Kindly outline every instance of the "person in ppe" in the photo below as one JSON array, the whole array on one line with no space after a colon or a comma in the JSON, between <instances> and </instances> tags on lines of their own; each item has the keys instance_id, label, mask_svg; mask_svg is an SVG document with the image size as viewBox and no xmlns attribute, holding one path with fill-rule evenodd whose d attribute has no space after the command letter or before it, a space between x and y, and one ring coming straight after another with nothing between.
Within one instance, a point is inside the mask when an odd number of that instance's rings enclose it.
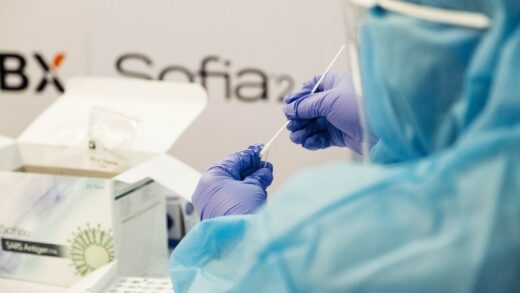
<instances>
[{"instance_id":1,"label":"person in ppe","mask_svg":"<svg viewBox=\"0 0 520 293\"><path fill-rule=\"evenodd\" d=\"M265 168L258 155L258 145L242 151L211 167L203 176L193 196L194 203L204 221L188 234L172 254L170 270L176 292L375 292L383 291L400 292L513 292L520 288L520 24L520 2L504 0L430 0L398 1L380 0L368 11L361 30L359 60L366 119L374 139L370 154L373 164L334 163L303 172L290 180L265 204L265 189L272 179L270 166ZM302 94L288 97L285 112L289 120L292 140L310 149L332 146L359 147L359 117L348 116L353 94L346 79L331 75L316 95ZM344 104L343 110L331 115L339 106Z\"/></svg>"}]
</instances>

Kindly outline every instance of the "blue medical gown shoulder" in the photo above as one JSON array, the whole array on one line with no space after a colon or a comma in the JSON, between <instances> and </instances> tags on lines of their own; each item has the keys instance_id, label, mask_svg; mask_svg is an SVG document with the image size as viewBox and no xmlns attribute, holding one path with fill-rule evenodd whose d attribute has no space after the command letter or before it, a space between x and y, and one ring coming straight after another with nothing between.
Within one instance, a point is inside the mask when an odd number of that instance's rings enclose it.
<instances>
[{"instance_id":1,"label":"blue medical gown shoulder","mask_svg":"<svg viewBox=\"0 0 520 293\"><path fill-rule=\"evenodd\" d=\"M470 150L448 152L422 162L389 167L342 164L329 165L298 175L288 182L256 216L227 217L203 222L184 239L171 257L171 271L177 292L343 292L348 291L439 292L502 291L513 290L512 284L520 285L520 181L517 176L520 163L520 140L493 138L493 143L475 141L480 147Z\"/></svg>"}]
</instances>

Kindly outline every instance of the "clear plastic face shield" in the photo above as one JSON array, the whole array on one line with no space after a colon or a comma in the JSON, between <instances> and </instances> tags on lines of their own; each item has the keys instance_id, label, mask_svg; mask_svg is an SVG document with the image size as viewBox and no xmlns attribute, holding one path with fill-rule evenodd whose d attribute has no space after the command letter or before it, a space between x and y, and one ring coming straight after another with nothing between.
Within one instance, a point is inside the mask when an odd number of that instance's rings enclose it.
<instances>
[{"instance_id":1,"label":"clear plastic face shield","mask_svg":"<svg viewBox=\"0 0 520 293\"><path fill-rule=\"evenodd\" d=\"M419 5L401 1L391 0L347 0L342 3L346 34L347 58L356 96L358 115L363 132L363 136L361 148L362 153L361 160L365 163L370 162L370 149L376 140L370 132L366 118L364 103L363 87L368 85L363 83L360 66L360 51L362 48L360 33L366 17L370 10L375 8L384 9L391 12L432 22L479 29L487 29L490 25L490 19L485 15L479 13L449 10Z\"/></svg>"},{"instance_id":2,"label":"clear plastic face shield","mask_svg":"<svg viewBox=\"0 0 520 293\"><path fill-rule=\"evenodd\" d=\"M359 61L360 39L360 33L362 24L369 7L365 5L362 5L354 1L346 1L344 4L344 16L347 34L346 38L347 54L348 62L354 88L359 120L362 131L361 156L363 163L367 163L371 160L369 154L370 150L369 137L370 135L365 114L360 67Z\"/></svg>"}]
</instances>

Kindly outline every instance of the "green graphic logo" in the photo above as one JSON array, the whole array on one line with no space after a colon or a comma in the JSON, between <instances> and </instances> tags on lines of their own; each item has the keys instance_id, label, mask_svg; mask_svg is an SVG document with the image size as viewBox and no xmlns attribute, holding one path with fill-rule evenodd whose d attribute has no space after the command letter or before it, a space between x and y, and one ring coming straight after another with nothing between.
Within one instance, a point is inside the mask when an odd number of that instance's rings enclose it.
<instances>
[{"instance_id":1,"label":"green graphic logo","mask_svg":"<svg viewBox=\"0 0 520 293\"><path fill-rule=\"evenodd\" d=\"M108 263L114 260L114 250L113 237L111 231L103 230L100 225L92 228L88 223L86 228L78 228L77 232L73 233L73 238L68 240L70 247L70 253L72 264L79 275L83 276Z\"/></svg>"}]
</instances>

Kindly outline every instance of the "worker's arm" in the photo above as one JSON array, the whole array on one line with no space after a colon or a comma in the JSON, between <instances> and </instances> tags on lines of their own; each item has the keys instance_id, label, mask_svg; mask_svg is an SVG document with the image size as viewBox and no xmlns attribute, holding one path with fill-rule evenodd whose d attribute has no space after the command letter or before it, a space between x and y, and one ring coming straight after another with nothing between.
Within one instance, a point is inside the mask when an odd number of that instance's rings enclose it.
<instances>
[{"instance_id":1,"label":"worker's arm","mask_svg":"<svg viewBox=\"0 0 520 293\"><path fill-rule=\"evenodd\" d=\"M487 248L479 239L488 240L486 229L482 229L482 210L474 208L476 203L485 198L501 198L495 189L481 195L481 186L472 184L471 177L462 185L457 181L450 187L438 185L437 176L445 176L444 172L424 171L424 167L413 173L405 167L387 169L381 166L369 166L362 168L345 164L334 164L298 175L276 192L268 203L253 215L223 217L204 221L188 234L172 254L170 270L176 292L438 292L471 292L473 281L478 280L481 261ZM491 204L483 207L486 213L494 211L495 206ZM514 246L504 239L501 245Z\"/></svg>"},{"instance_id":2,"label":"worker's arm","mask_svg":"<svg viewBox=\"0 0 520 293\"><path fill-rule=\"evenodd\" d=\"M410 217L406 224L407 213L394 209L391 194L385 195L377 194L381 187L372 186L369 193L360 191L381 177L379 168L355 168L343 163L307 172L293 179L274 195L269 203L253 215L221 217L204 221L188 234L172 254L170 269L176 292L343 292L359 281L366 282L366 276L358 275L363 272L363 266L387 251L399 245L417 232L413 226L416 219ZM379 263L384 266L389 264Z\"/></svg>"}]
</instances>

